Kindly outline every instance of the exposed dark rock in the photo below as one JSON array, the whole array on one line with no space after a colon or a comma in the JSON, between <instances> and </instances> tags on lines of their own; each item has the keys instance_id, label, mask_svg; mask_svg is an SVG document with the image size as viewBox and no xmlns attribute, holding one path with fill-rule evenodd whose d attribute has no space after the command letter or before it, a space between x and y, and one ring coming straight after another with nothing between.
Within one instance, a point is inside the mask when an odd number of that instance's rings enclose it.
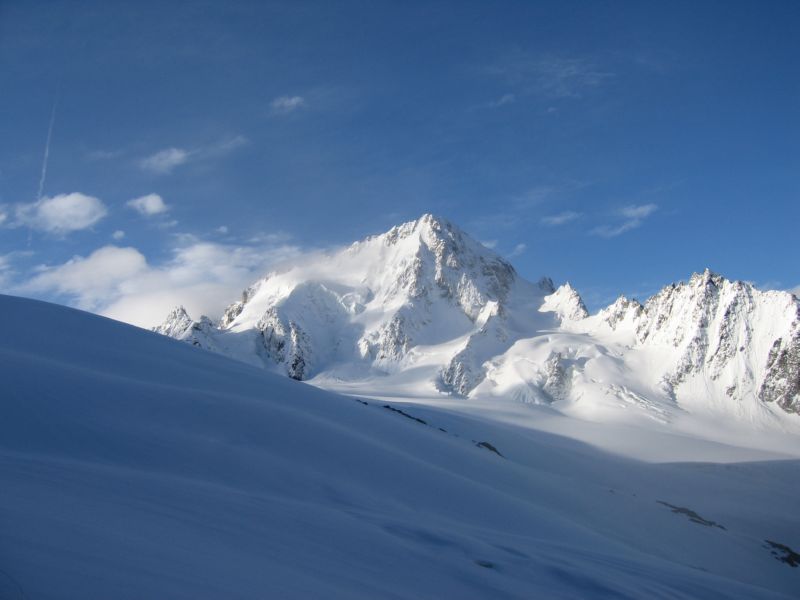
<instances>
[{"instance_id":1,"label":"exposed dark rock","mask_svg":"<svg viewBox=\"0 0 800 600\"><path fill-rule=\"evenodd\" d=\"M723 530L727 529L720 524L702 517L694 511L688 508L676 506L658 499L657 502L671 509L673 513L682 514L687 516L691 522L708 527L716 527Z\"/></svg>"},{"instance_id":2,"label":"exposed dark rock","mask_svg":"<svg viewBox=\"0 0 800 600\"><path fill-rule=\"evenodd\" d=\"M800 566L800 554L791 549L789 546L769 540L765 540L767 545L766 547L770 549L771 554L778 560L789 565L791 567L795 568Z\"/></svg>"},{"instance_id":3,"label":"exposed dark rock","mask_svg":"<svg viewBox=\"0 0 800 600\"><path fill-rule=\"evenodd\" d=\"M490 443L485 441L476 442L476 446L482 448L486 449L498 455L499 456L504 457L495 446Z\"/></svg>"},{"instance_id":4,"label":"exposed dark rock","mask_svg":"<svg viewBox=\"0 0 800 600\"><path fill-rule=\"evenodd\" d=\"M775 341L770 351L767 362L765 378L759 393L761 400L768 402L774 402L787 412L800 414L800 327L791 340L779 339Z\"/></svg>"},{"instance_id":5,"label":"exposed dark rock","mask_svg":"<svg viewBox=\"0 0 800 600\"><path fill-rule=\"evenodd\" d=\"M407 418L415 421L419 423L425 425L429 424L424 420L413 416L407 413L400 409L398 409L387 404L388 405L384 405L384 408L401 415Z\"/></svg>"}]
</instances>

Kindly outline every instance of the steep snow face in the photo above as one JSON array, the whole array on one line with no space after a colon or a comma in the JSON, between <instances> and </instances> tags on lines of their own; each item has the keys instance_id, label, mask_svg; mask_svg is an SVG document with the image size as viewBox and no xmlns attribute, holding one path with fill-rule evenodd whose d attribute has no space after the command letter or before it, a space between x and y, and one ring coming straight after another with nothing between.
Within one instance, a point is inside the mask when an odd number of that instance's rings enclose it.
<instances>
[{"instance_id":1,"label":"steep snow face","mask_svg":"<svg viewBox=\"0 0 800 600\"><path fill-rule=\"evenodd\" d=\"M429 362L432 347L439 367L427 379L444 390L467 393L484 377L483 362L507 347L508 342L555 324L553 315L536 313L545 295L553 292L549 279L534 285L519 278L511 265L448 222L426 214L418 220L400 225L381 235L370 237L345 249L267 276L244 291L243 296L226 310L216 329L192 323L183 310L177 310L155 331L214 350L229 344L228 334L255 330L260 336L260 355L266 363L276 364L293 379L307 379L324 371L344 367L362 375L370 372L399 373Z\"/></svg>"},{"instance_id":2,"label":"steep snow face","mask_svg":"<svg viewBox=\"0 0 800 600\"><path fill-rule=\"evenodd\" d=\"M643 318L639 319L636 329L637 342L644 347L666 347L674 349L674 363L663 377L664 386L672 394L704 388L719 401L725 396L739 403L753 404L753 400L775 402L785 410L798 413L800 405L797 341L800 336L800 304L791 294L780 292L762 292L743 282L732 282L707 270L701 274L694 274L688 283L668 286L646 303Z\"/></svg>"},{"instance_id":3,"label":"steep snow face","mask_svg":"<svg viewBox=\"0 0 800 600\"><path fill-rule=\"evenodd\" d=\"M579 321L589 316L589 314L578 292L568 283L566 283L558 288L551 294L545 297L540 311L545 312L552 312L558 315L562 322Z\"/></svg>"}]
</instances>

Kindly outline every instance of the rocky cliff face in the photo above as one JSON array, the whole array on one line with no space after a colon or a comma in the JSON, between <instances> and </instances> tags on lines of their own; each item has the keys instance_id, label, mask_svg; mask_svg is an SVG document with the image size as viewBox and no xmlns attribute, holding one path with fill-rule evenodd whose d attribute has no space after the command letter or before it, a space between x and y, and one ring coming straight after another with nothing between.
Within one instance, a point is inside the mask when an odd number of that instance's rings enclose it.
<instances>
[{"instance_id":1,"label":"rocky cliff face","mask_svg":"<svg viewBox=\"0 0 800 600\"><path fill-rule=\"evenodd\" d=\"M775 340L768 356L765 376L759 391L760 398L766 402L774 402L784 410L791 413L800 414L800 332L800 327L796 327L791 337L787 336Z\"/></svg>"}]
</instances>

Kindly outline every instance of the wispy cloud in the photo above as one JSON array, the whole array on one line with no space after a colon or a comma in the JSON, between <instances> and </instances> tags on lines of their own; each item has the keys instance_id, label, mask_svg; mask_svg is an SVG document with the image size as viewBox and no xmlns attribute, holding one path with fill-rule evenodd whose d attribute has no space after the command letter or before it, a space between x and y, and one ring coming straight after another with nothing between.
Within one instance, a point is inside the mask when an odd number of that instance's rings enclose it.
<instances>
[{"instance_id":1,"label":"wispy cloud","mask_svg":"<svg viewBox=\"0 0 800 600\"><path fill-rule=\"evenodd\" d=\"M139 161L139 166L144 170L156 174L169 174L177 167L186 163L189 159L191 152L180 148L171 147L157 152Z\"/></svg>"},{"instance_id":2,"label":"wispy cloud","mask_svg":"<svg viewBox=\"0 0 800 600\"><path fill-rule=\"evenodd\" d=\"M149 217L167 212L169 208L163 200L161 196L155 193L151 193L131 200L126 203L127 206L137 211L141 216Z\"/></svg>"},{"instance_id":3,"label":"wispy cloud","mask_svg":"<svg viewBox=\"0 0 800 600\"><path fill-rule=\"evenodd\" d=\"M121 230L116 230L111 234L112 239L119 241L125 238L125 231Z\"/></svg>"},{"instance_id":4,"label":"wispy cloud","mask_svg":"<svg viewBox=\"0 0 800 600\"><path fill-rule=\"evenodd\" d=\"M232 137L223 139L214 144L210 144L194 150L192 154L195 159L209 159L227 155L240 148L247 145L249 141L244 135L237 135Z\"/></svg>"},{"instance_id":5,"label":"wispy cloud","mask_svg":"<svg viewBox=\"0 0 800 600\"><path fill-rule=\"evenodd\" d=\"M508 255L509 258L517 257L524 253L527 249L527 245L523 243L518 243L514 248Z\"/></svg>"},{"instance_id":6,"label":"wispy cloud","mask_svg":"<svg viewBox=\"0 0 800 600\"><path fill-rule=\"evenodd\" d=\"M617 212L618 216L624 219L623 221L612 225L602 225L593 229L590 233L603 237L610 238L618 236L626 232L640 227L646 219L654 213L659 207L655 204L650 203L642 205L631 205L624 207Z\"/></svg>"},{"instance_id":7,"label":"wispy cloud","mask_svg":"<svg viewBox=\"0 0 800 600\"><path fill-rule=\"evenodd\" d=\"M798 285L794 288L787 290L791 293L800 298L800 285Z\"/></svg>"},{"instance_id":8,"label":"wispy cloud","mask_svg":"<svg viewBox=\"0 0 800 600\"><path fill-rule=\"evenodd\" d=\"M306 101L304 97L300 96L287 96L279 96L271 101L270 106L271 113L275 115L285 115L302 108L306 106Z\"/></svg>"},{"instance_id":9,"label":"wispy cloud","mask_svg":"<svg viewBox=\"0 0 800 600\"><path fill-rule=\"evenodd\" d=\"M33 229L59 235L89 228L106 216L108 211L103 202L98 198L77 192L66 194L60 194L53 197L44 197L35 202L17 204L14 208L14 219L10 222L10 226L26 226Z\"/></svg>"},{"instance_id":10,"label":"wispy cloud","mask_svg":"<svg viewBox=\"0 0 800 600\"><path fill-rule=\"evenodd\" d=\"M498 240L485 240L480 242L482 245L490 249L494 249L497 245L498 244Z\"/></svg>"},{"instance_id":11,"label":"wispy cloud","mask_svg":"<svg viewBox=\"0 0 800 600\"><path fill-rule=\"evenodd\" d=\"M498 108L509 105L515 103L517 98L515 94L511 93L507 93L494 100L482 105L483 108Z\"/></svg>"},{"instance_id":12,"label":"wispy cloud","mask_svg":"<svg viewBox=\"0 0 800 600\"><path fill-rule=\"evenodd\" d=\"M9 280L10 280L13 273L11 265L10 255L0 255L0 287L4 287Z\"/></svg>"},{"instance_id":13,"label":"wispy cloud","mask_svg":"<svg viewBox=\"0 0 800 600\"><path fill-rule=\"evenodd\" d=\"M646 218L656 211L659 207L655 204L651 203L650 204L640 205L631 205L624 207L620 210L620 214L625 217L634 220L642 220Z\"/></svg>"},{"instance_id":14,"label":"wispy cloud","mask_svg":"<svg viewBox=\"0 0 800 600\"><path fill-rule=\"evenodd\" d=\"M571 211L566 211L544 217L540 220L542 224L549 227L553 227L563 225L574 221L582 217L582 213Z\"/></svg>"},{"instance_id":15,"label":"wispy cloud","mask_svg":"<svg viewBox=\"0 0 800 600\"><path fill-rule=\"evenodd\" d=\"M487 68L488 73L502 78L509 84L516 87L520 93L535 95L550 99L579 98L592 89L598 88L615 75L601 68L591 59L580 57L568 57L549 54L535 55L525 52L516 52L502 58Z\"/></svg>"},{"instance_id":16,"label":"wispy cloud","mask_svg":"<svg viewBox=\"0 0 800 600\"><path fill-rule=\"evenodd\" d=\"M10 286L17 273L14 263L20 258L24 258L33 256L33 251L22 251L16 250L5 254L0 255L0 289L3 293L12 291Z\"/></svg>"},{"instance_id":17,"label":"wispy cloud","mask_svg":"<svg viewBox=\"0 0 800 600\"><path fill-rule=\"evenodd\" d=\"M502 202L503 210L493 210L489 213L473 218L470 223L470 228L475 230L478 235L483 235L487 237L497 235L497 231L503 229L512 229L523 223L530 223L534 216L534 209L558 196L566 188L547 185L537 185L529 188L511 197L497 202Z\"/></svg>"},{"instance_id":18,"label":"wispy cloud","mask_svg":"<svg viewBox=\"0 0 800 600\"><path fill-rule=\"evenodd\" d=\"M554 186L544 185L531 187L531 188L513 198L511 203L514 209L521 210L526 210L540 205L552 198L558 191Z\"/></svg>"},{"instance_id":19,"label":"wispy cloud","mask_svg":"<svg viewBox=\"0 0 800 600\"><path fill-rule=\"evenodd\" d=\"M172 147L161 150L138 161L139 168L152 174L163 175L169 174L178 167L193 161L209 160L225 156L248 143L247 137L240 135L220 140L220 141L191 149Z\"/></svg>"},{"instance_id":20,"label":"wispy cloud","mask_svg":"<svg viewBox=\"0 0 800 600\"><path fill-rule=\"evenodd\" d=\"M119 157L124 154L124 150L107 150L100 149L87 152L85 156L87 160L92 161L100 161L111 160Z\"/></svg>"}]
</instances>

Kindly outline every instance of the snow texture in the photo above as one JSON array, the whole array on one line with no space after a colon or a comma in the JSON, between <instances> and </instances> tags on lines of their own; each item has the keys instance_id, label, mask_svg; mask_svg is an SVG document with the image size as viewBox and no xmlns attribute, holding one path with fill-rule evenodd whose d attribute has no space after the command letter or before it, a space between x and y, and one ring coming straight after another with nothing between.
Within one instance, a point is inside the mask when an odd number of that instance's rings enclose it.
<instances>
[{"instance_id":1,"label":"snow texture","mask_svg":"<svg viewBox=\"0 0 800 600\"><path fill-rule=\"evenodd\" d=\"M672 435L615 424L597 425L558 413L549 406L437 395L425 401L403 398L362 399L339 395L155 334L86 313L31 300L0 296L0 373L3 415L0 426L0 594L4 598L254 598L669 598L796 598L800 573L793 565L800 542L797 498L800 463L794 458ZM287 324L298 316L284 300L294 293L321 309L299 325L313 341L334 301L351 315L369 314L379 293L396 309L388 320L379 314L352 333L356 340L395 321L403 333L385 334L401 352L386 361L402 361L421 344L444 343L413 319L432 318L442 305L460 307L462 318L443 324L456 330L468 321L498 345L513 344L494 369L506 368L511 357L542 356L543 380L534 387L548 403L575 394L592 374L591 361L611 361L609 368L625 369L618 356L581 332L516 339L514 314L503 314L518 286L509 267L497 260L473 264L486 287L478 289L449 269L444 259L440 284L394 280L385 287L337 284L257 286L231 324L246 331L274 307L276 323ZM697 290L709 289L705 274L663 296L644 322L634 306L621 309L616 331L601 318L580 319L581 327L604 329L644 349L664 335L677 356L702 356L703 368L727 378L728 360L739 360L737 329L732 359L717 362L720 322L737 288L716 279L714 311L700 315L711 343L697 342L696 322L681 332L650 326L672 310L695 314ZM577 440L601 431L615 440L634 439L642 461ZM285 344L286 357L310 348L308 368L318 369L339 350L304 343L299 336L295 350ZM633 404L651 402L634 389L618 387L615 393ZM429 308L417 315L402 311L410 296ZM496 317L510 337L502 343L488 323ZM684 451L703 463L662 462ZM398 243L417 235L411 227L393 230ZM780 370L783 361L768 342L763 350ZM174 329L190 336L208 335L190 325ZM690 368L673 390L691 382L698 372ZM373 381L402 383L402 377L376 376ZM364 242L393 253L381 239ZM436 269L432 255L421 267ZM484 313L482 301L498 306ZM711 460L719 452L728 464ZM772 320L776 334L785 325Z\"/></svg>"}]
</instances>

